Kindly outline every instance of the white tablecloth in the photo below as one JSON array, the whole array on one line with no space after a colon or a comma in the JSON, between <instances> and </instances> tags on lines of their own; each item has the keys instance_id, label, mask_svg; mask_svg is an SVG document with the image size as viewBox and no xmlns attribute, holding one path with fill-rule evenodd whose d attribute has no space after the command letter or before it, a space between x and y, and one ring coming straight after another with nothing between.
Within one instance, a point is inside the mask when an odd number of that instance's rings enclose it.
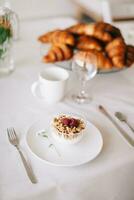
<instances>
[{"instance_id":1,"label":"white tablecloth","mask_svg":"<svg viewBox=\"0 0 134 200\"><path fill-rule=\"evenodd\" d=\"M39 49L39 45L36 39L38 35L52 28L67 26L75 22L69 18L58 19L52 19L33 21L25 21L21 22L21 35L20 39L15 46L16 70L9 76L0 79L0 200L64 200L90 200L134 200L134 177L133 173L134 167L134 150L123 140L118 131L109 120L104 117L97 109L98 104L103 104L109 111L113 115L116 110L121 111L126 114L130 122L134 127L134 67L130 68L117 73L102 75L97 75L93 80L89 82L89 89L90 93L93 97L92 103L88 105L78 105L66 99L55 106L49 106L33 97L30 89L33 82L37 80L37 74L46 66L41 61ZM57 111L61 111L74 112L83 114L101 130L104 142L104 146L102 152L96 159L89 163L80 167L68 168L55 167L48 165L34 157L28 150L24 142L24 136L30 125L41 118L45 118ZM28 179L18 153L14 147L9 144L6 132L6 128L14 125L21 139L21 146L31 162L39 184L33 185ZM130 134L132 134L126 126L122 125Z\"/></svg>"}]
</instances>

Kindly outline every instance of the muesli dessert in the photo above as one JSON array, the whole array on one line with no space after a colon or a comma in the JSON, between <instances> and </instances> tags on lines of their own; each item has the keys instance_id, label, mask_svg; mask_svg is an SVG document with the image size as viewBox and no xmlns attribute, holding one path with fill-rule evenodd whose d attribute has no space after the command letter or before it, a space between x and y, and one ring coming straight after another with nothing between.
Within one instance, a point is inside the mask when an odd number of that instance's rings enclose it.
<instances>
[{"instance_id":1,"label":"muesli dessert","mask_svg":"<svg viewBox=\"0 0 134 200\"><path fill-rule=\"evenodd\" d=\"M54 138L66 143L73 144L78 142L79 141L80 141L84 134L84 129L85 131L86 124L83 119L74 116L62 114L64 115L55 116L52 122L52 133L54 137Z\"/></svg>"}]
</instances>

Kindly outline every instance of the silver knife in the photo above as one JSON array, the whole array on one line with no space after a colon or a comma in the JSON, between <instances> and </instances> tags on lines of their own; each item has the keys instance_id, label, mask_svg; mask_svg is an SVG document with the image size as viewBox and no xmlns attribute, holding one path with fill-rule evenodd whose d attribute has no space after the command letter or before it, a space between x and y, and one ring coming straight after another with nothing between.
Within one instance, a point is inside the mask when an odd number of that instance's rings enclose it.
<instances>
[{"instance_id":1,"label":"silver knife","mask_svg":"<svg viewBox=\"0 0 134 200\"><path fill-rule=\"evenodd\" d=\"M102 105L98 105L100 106L98 107L101 112L102 113L113 123L120 132L121 134L124 138L130 145L134 147L134 139L133 139L121 128L111 116L107 111Z\"/></svg>"}]
</instances>

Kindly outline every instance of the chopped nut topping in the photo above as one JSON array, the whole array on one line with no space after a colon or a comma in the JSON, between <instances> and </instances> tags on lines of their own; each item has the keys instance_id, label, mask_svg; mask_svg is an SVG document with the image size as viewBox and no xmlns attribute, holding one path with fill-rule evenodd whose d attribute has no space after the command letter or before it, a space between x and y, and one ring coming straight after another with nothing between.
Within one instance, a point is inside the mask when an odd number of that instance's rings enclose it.
<instances>
[{"instance_id":1,"label":"chopped nut topping","mask_svg":"<svg viewBox=\"0 0 134 200\"><path fill-rule=\"evenodd\" d=\"M80 134L83 129L85 129L85 124L83 120L77 118L73 118L70 116L62 115L58 117L55 117L53 121L53 125L58 131L58 135L63 135L65 138L72 139L75 137L76 137Z\"/></svg>"}]
</instances>

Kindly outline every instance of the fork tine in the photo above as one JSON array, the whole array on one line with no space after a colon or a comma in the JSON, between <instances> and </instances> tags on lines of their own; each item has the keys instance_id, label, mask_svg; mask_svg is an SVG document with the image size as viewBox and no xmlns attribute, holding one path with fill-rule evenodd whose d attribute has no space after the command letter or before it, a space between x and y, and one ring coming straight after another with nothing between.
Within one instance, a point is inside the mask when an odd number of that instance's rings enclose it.
<instances>
[{"instance_id":1,"label":"fork tine","mask_svg":"<svg viewBox=\"0 0 134 200\"><path fill-rule=\"evenodd\" d=\"M18 138L14 128L12 126L12 132L15 140L16 139L18 142Z\"/></svg>"},{"instance_id":2,"label":"fork tine","mask_svg":"<svg viewBox=\"0 0 134 200\"><path fill-rule=\"evenodd\" d=\"M14 128L12 127L11 127L7 129L8 136L10 143L16 146L19 145L19 140L16 133Z\"/></svg>"},{"instance_id":3,"label":"fork tine","mask_svg":"<svg viewBox=\"0 0 134 200\"><path fill-rule=\"evenodd\" d=\"M7 132L9 141L11 142L10 129L7 128Z\"/></svg>"},{"instance_id":4,"label":"fork tine","mask_svg":"<svg viewBox=\"0 0 134 200\"><path fill-rule=\"evenodd\" d=\"M15 138L14 131L13 133L13 128L11 126L11 139L14 140Z\"/></svg>"},{"instance_id":5,"label":"fork tine","mask_svg":"<svg viewBox=\"0 0 134 200\"><path fill-rule=\"evenodd\" d=\"M7 129L8 137L10 142L13 143L13 140L17 139L16 138L12 127Z\"/></svg>"},{"instance_id":6,"label":"fork tine","mask_svg":"<svg viewBox=\"0 0 134 200\"><path fill-rule=\"evenodd\" d=\"M9 131L8 127L7 129L8 139L10 138Z\"/></svg>"},{"instance_id":7,"label":"fork tine","mask_svg":"<svg viewBox=\"0 0 134 200\"><path fill-rule=\"evenodd\" d=\"M17 136L14 128L12 126L12 131L15 137L17 138Z\"/></svg>"}]
</instances>

